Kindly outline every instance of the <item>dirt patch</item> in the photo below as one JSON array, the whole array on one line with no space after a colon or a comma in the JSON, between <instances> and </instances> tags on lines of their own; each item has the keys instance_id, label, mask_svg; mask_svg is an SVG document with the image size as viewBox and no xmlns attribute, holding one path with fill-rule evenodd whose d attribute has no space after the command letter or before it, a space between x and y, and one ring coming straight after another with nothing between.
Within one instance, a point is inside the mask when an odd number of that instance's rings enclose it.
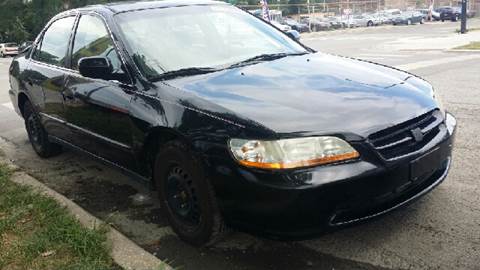
<instances>
[{"instance_id":1,"label":"dirt patch","mask_svg":"<svg viewBox=\"0 0 480 270\"><path fill-rule=\"evenodd\" d=\"M128 216L130 217L129 218L136 220L142 220L147 223L156 224L160 226L167 226L169 225L160 208L152 208L150 209L146 209L143 211L137 211Z\"/></svg>"},{"instance_id":2,"label":"dirt patch","mask_svg":"<svg viewBox=\"0 0 480 270\"><path fill-rule=\"evenodd\" d=\"M95 179L94 177L89 177L84 179L79 179L75 181L76 185L74 189L67 193L67 196L77 203L90 210L96 212L106 212L125 211L134 207L129 197L132 195L137 193L137 190L128 185L122 184L114 184L110 182Z\"/></svg>"}]
</instances>

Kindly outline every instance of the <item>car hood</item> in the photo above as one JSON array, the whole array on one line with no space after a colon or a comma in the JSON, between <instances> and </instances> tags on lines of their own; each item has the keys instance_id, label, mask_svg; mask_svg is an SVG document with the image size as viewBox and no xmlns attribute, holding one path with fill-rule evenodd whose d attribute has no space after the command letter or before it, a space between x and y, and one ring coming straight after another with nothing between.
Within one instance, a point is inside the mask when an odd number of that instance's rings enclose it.
<instances>
[{"instance_id":1,"label":"car hood","mask_svg":"<svg viewBox=\"0 0 480 270\"><path fill-rule=\"evenodd\" d=\"M208 74L174 79L165 83L199 97L210 104L212 108L222 107L236 118L254 122L275 132L279 135L290 136L294 133L306 135L333 134L353 134L364 137L374 132L405 121L436 108L436 101L432 98L433 90L430 84L410 74L380 65L353 59L319 53L297 56L292 56L276 60Z\"/></svg>"}]
</instances>

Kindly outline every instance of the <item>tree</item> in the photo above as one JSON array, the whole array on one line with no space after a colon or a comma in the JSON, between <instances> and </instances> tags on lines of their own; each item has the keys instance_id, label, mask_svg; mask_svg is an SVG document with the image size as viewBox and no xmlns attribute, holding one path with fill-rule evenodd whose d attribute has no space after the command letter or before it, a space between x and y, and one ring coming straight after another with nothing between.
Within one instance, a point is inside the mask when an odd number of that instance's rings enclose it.
<instances>
[{"instance_id":1,"label":"tree","mask_svg":"<svg viewBox=\"0 0 480 270\"><path fill-rule=\"evenodd\" d=\"M29 40L30 34L26 29L22 21L19 17L16 17L16 18L12 26L12 32L10 36L15 42L21 42L27 40Z\"/></svg>"}]
</instances>

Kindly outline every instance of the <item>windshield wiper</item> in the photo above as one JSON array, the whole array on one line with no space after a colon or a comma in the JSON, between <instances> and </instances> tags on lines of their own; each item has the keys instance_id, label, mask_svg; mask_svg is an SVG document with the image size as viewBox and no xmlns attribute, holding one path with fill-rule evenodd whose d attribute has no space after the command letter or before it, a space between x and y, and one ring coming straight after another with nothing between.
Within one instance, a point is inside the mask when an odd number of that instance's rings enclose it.
<instances>
[{"instance_id":1,"label":"windshield wiper","mask_svg":"<svg viewBox=\"0 0 480 270\"><path fill-rule=\"evenodd\" d=\"M270 61L282 58L289 56L302 55L307 54L307 52L304 52L300 53L284 53L264 54L258 55L247 59L229 66L229 68L233 68L242 66L251 63L253 63L265 61Z\"/></svg>"},{"instance_id":2,"label":"windshield wiper","mask_svg":"<svg viewBox=\"0 0 480 270\"><path fill-rule=\"evenodd\" d=\"M181 77L195 75L204 74L214 72L219 70L215 68L205 67L190 67L188 68L184 68L176 70L170 71L165 72L156 76L152 78L149 80L156 81L170 79L178 77Z\"/></svg>"}]
</instances>

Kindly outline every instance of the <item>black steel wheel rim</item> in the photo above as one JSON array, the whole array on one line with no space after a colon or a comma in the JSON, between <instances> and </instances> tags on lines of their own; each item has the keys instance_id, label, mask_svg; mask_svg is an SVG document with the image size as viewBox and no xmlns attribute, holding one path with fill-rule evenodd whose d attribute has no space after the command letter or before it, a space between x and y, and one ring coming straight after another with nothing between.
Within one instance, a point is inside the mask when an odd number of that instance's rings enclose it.
<instances>
[{"instance_id":1,"label":"black steel wheel rim","mask_svg":"<svg viewBox=\"0 0 480 270\"><path fill-rule=\"evenodd\" d=\"M196 193L190 173L185 169L177 165L171 168L167 176L166 187L166 198L169 208L176 218L186 225L191 226L197 226L200 222L200 212Z\"/></svg>"},{"instance_id":2,"label":"black steel wheel rim","mask_svg":"<svg viewBox=\"0 0 480 270\"><path fill-rule=\"evenodd\" d=\"M32 113L27 119L27 130L30 140L34 146L34 147L39 148L41 144L41 128L39 123L35 116Z\"/></svg>"}]
</instances>

